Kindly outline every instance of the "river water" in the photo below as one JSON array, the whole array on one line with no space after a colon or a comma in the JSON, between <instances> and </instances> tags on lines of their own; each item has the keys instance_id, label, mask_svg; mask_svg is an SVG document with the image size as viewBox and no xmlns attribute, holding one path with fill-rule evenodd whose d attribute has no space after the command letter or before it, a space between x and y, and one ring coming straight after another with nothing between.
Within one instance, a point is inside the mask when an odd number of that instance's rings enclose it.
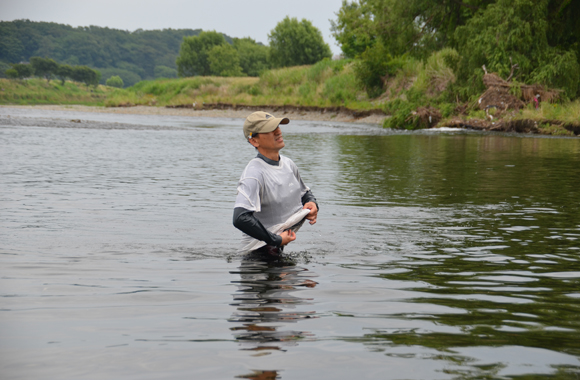
<instances>
[{"instance_id":1,"label":"river water","mask_svg":"<svg viewBox=\"0 0 580 380\"><path fill-rule=\"evenodd\" d=\"M550 138L451 131L393 132L366 125L296 121L284 127L286 147L282 152L293 159L321 204L317 225L304 225L283 261L269 263L236 256L240 233L230 224L236 183L247 162L256 154L243 139L240 119L121 115L0 108L0 234L0 371L3 379L403 379L518 378L528 375L580 378L580 139Z\"/></svg>"}]
</instances>

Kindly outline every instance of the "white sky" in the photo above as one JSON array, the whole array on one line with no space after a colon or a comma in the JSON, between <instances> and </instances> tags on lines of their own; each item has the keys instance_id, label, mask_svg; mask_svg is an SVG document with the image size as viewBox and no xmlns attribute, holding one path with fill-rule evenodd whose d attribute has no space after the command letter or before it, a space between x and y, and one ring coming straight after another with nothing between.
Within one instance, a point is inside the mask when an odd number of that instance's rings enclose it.
<instances>
[{"instance_id":1,"label":"white sky","mask_svg":"<svg viewBox=\"0 0 580 380\"><path fill-rule=\"evenodd\" d=\"M342 4L342 0L164 0L96 0L92 1L80 0L0 0L0 21L10 21L21 19L61 23L75 27L92 25L132 31L140 28L146 30L170 28L175 29L187 28L192 29L215 30L233 37L249 37L268 45L267 34L286 16L310 20L319 30L335 55L339 54L340 50L330 32L330 19L335 20L336 15Z\"/></svg>"}]
</instances>

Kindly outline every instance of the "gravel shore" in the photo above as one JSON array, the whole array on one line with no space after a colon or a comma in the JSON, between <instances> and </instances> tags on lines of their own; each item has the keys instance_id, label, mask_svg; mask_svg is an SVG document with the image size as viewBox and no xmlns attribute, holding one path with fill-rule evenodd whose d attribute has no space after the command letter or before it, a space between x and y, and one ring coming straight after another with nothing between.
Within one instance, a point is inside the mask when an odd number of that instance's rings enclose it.
<instances>
[{"instance_id":1,"label":"gravel shore","mask_svg":"<svg viewBox=\"0 0 580 380\"><path fill-rule=\"evenodd\" d=\"M252 111L244 110L200 110L181 108L170 108L150 106L118 107L104 107L73 105L35 105L31 106L9 105L3 105L2 107L42 110L70 111L123 114L157 115L178 116L201 117L210 117L233 118L245 119ZM284 116L292 120L331 121L381 125L386 116L376 115L372 115L362 118L357 118L345 113L335 112L291 111L280 113L264 107L264 111L271 113L278 117Z\"/></svg>"}]
</instances>

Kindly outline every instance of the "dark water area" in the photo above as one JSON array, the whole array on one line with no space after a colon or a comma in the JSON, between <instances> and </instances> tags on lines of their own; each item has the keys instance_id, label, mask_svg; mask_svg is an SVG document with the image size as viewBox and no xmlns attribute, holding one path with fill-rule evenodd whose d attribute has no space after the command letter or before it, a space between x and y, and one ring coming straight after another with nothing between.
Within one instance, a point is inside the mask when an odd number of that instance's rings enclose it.
<instances>
[{"instance_id":1,"label":"dark water area","mask_svg":"<svg viewBox=\"0 0 580 380\"><path fill-rule=\"evenodd\" d=\"M305 225L286 249L286 259L277 261L235 255L240 235L230 223L237 179L255 152L242 138L242 120L77 113L0 108L0 371L2 379L160 379L472 379L580 378L580 139L451 131L392 132L373 126L294 121L283 129L286 143L283 153L292 158L321 204L317 225Z\"/></svg>"}]
</instances>

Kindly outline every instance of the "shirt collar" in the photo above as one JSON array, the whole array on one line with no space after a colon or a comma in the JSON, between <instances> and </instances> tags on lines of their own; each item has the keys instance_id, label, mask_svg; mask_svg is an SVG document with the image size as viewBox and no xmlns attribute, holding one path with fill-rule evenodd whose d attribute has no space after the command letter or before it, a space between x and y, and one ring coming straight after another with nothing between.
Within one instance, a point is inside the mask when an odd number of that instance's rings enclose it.
<instances>
[{"instance_id":1,"label":"shirt collar","mask_svg":"<svg viewBox=\"0 0 580 380\"><path fill-rule=\"evenodd\" d=\"M259 158L263 160L270 165L277 166L279 166L280 162L281 161L275 161L270 159L266 157L260 153L258 153L257 158Z\"/></svg>"}]
</instances>

